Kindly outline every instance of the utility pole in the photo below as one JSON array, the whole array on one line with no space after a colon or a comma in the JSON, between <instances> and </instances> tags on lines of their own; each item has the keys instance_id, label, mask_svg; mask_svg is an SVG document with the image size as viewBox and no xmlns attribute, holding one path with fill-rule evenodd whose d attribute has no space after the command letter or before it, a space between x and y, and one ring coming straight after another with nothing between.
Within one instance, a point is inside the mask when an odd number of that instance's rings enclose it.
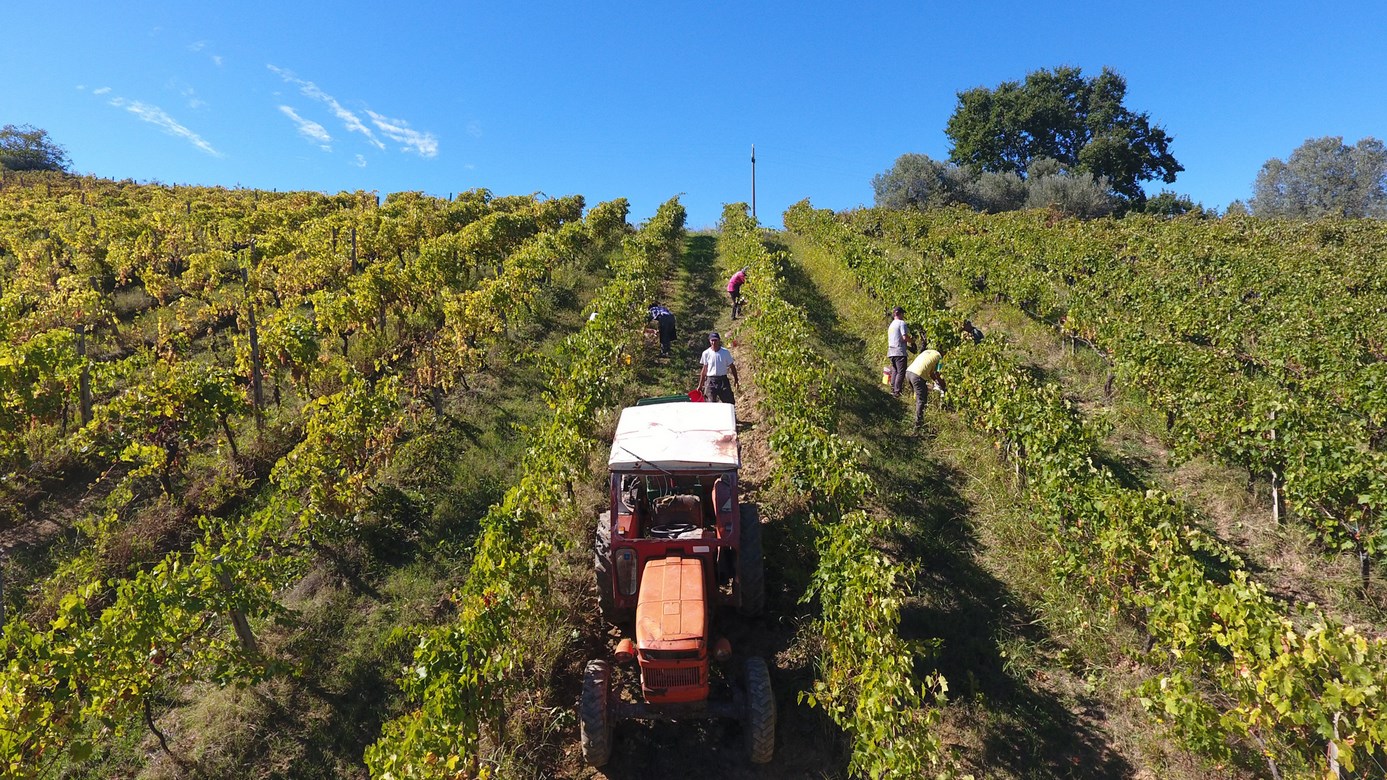
<instances>
[{"instance_id":1,"label":"utility pole","mask_svg":"<svg viewBox=\"0 0 1387 780\"><path fill-rule=\"evenodd\" d=\"M756 195L755 160L754 143L751 148L751 171L752 175L751 198L751 214L754 221L756 218Z\"/></svg>"}]
</instances>

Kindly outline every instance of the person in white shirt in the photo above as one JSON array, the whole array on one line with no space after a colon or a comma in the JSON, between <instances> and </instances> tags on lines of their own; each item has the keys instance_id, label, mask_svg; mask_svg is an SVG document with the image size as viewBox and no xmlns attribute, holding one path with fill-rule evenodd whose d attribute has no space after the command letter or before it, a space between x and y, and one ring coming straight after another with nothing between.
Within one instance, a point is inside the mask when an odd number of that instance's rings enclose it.
<instances>
[{"instance_id":1,"label":"person in white shirt","mask_svg":"<svg viewBox=\"0 0 1387 780\"><path fill-rule=\"evenodd\" d=\"M893 397L898 397L902 394L905 378L907 347L913 345L913 339L908 330L905 320L905 310L897 305L892 311L892 320L887 331L888 350L887 354L891 367L891 393Z\"/></svg>"},{"instance_id":2,"label":"person in white shirt","mask_svg":"<svg viewBox=\"0 0 1387 780\"><path fill-rule=\"evenodd\" d=\"M721 348L720 336L717 332L709 333L709 348L702 353L700 360L701 366L699 384L708 400L732 404L734 400L732 389L728 382L730 376L731 382L739 386L739 380L734 360L730 352Z\"/></svg>"}]
</instances>

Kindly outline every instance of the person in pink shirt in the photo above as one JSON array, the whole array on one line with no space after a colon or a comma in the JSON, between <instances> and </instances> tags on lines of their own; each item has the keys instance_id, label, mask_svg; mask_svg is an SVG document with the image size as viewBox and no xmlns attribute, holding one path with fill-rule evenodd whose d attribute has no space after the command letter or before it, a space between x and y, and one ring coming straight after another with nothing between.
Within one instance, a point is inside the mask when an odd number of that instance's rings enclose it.
<instances>
[{"instance_id":1,"label":"person in pink shirt","mask_svg":"<svg viewBox=\"0 0 1387 780\"><path fill-rule=\"evenodd\" d=\"M736 319L740 308L741 300L740 289L746 279L746 267L742 267L728 281L727 290L731 299L733 314L732 318Z\"/></svg>"}]
</instances>

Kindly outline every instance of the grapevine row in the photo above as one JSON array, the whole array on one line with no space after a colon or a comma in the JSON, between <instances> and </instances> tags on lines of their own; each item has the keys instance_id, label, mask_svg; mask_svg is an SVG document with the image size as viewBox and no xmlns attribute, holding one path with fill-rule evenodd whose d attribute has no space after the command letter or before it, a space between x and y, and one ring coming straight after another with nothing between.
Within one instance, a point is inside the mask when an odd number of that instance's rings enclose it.
<instances>
[{"instance_id":1,"label":"grapevine row","mask_svg":"<svg viewBox=\"0 0 1387 780\"><path fill-rule=\"evenodd\" d=\"M510 695L520 688L528 655L516 638L518 625L559 622L550 594L551 569L560 540L567 538L581 510L572 500L572 485L585 478L587 455L601 443L597 434L598 416L615 404L616 390L632 370L630 356L637 348L647 310L683 237L684 208L672 199L634 236L628 239L614 279L598 294L593 318L565 343L546 401L555 414L531 434L518 481L483 519L466 583L451 596L459 611L455 621L426 632L415 649L413 662L400 679L407 696L419 702L418 708L385 724L380 739L366 751L365 761L373 777L384 779L475 776L479 771L485 737L502 742L504 714Z\"/></svg>"},{"instance_id":2,"label":"grapevine row","mask_svg":"<svg viewBox=\"0 0 1387 780\"><path fill-rule=\"evenodd\" d=\"M1037 519L1051 534L1053 573L1067 587L1099 595L1150 634L1153 675L1142 687L1142 701L1161 720L1171 725L1192 748L1221 761L1239 751L1262 756L1274 771L1306 777L1321 776L1328 759L1348 769L1387 757L1387 716L1379 692L1387 673L1387 640L1367 638L1307 607L1291 616L1253 580L1235 555L1198 530L1194 514L1161 492L1125 489L1108 469L1096 466L1096 438L1054 385L1040 383L1012 359L998 340L960 345L944 332L930 334L949 348L950 406L1009 453L1026 477L1025 495ZM930 269L921 262L887 262L883 254L858 253L849 268L873 295L917 310L930 304L919 291L933 286ZM786 212L786 227L831 251L860 239L831 215L801 202Z\"/></svg>"},{"instance_id":3,"label":"grapevine row","mask_svg":"<svg viewBox=\"0 0 1387 780\"><path fill-rule=\"evenodd\" d=\"M1056 320L1063 334L1089 342L1110 360L1118 377L1141 389L1154 407L1166 414L1168 433L1180 455L1205 453L1270 481L1275 519L1283 517L1283 500L1327 547L1357 552L1365 586L1373 558L1387 548L1387 351L1380 335L1387 326L1387 290L1383 290L1380 257L1387 240L1379 227L1347 221L1294 229L1271 222L1273 236L1261 236L1262 225L1151 222L1043 223L1039 214L988 217L908 215L877 211L859 215L860 221L889 231L959 278Z\"/></svg>"},{"instance_id":4,"label":"grapevine row","mask_svg":"<svg viewBox=\"0 0 1387 780\"><path fill-rule=\"evenodd\" d=\"M129 579L85 582L62 596L48 629L37 629L24 620L12 620L4 632L5 669L0 674L0 749L12 774L33 774L65 757L79 761L92 750L92 724L109 723L119 728L143 707L150 727L149 699L160 688L203 679L221 684L255 682L279 666L258 653L250 623L290 617L274 595L302 575L309 560L305 554L316 541L350 530L367 504L371 480L388 459L402 433L404 404L399 381L388 376L372 381L349 372L341 390L312 399L305 408L305 438L274 466L270 479L275 489L265 506L248 517L199 518L201 538L188 553L172 552L158 565ZM542 235L507 257L498 272L518 305L511 312L532 309L546 269L575 256L590 241L610 241L610 231L624 226L625 202L594 208L590 237L573 226L551 239ZM180 401L174 386L147 382L130 388L97 411L97 424L107 416L136 417L141 405L122 407L126 399L142 398L159 409L190 408L182 421L144 423L151 429L175 431L188 446L217 419L196 403L205 393ZM122 458L149 457L145 468L168 466L168 451L114 438L106 451ZM476 350L486 350L501 334L486 321L468 326L460 315L452 320ZM489 288L474 294L501 306L496 290ZM228 616L235 616L237 635L232 639L225 631ZM185 363L171 363L168 371L180 371Z\"/></svg>"},{"instance_id":5,"label":"grapevine row","mask_svg":"<svg viewBox=\"0 0 1387 780\"><path fill-rule=\"evenodd\" d=\"M863 504L874 487L859 464L866 456L862 448L834 434L839 391L832 379L823 378L823 360L808 347L811 332L805 312L785 300L780 268L785 258L769 253L761 243L758 224L746 214L745 203L726 206L721 225L721 250L727 266L750 268L744 289L751 312L745 323L757 361L756 383L764 401L777 477L806 499L818 534L819 563L805 599L817 598L823 609L819 622L824 644L819 678L804 700L825 710L853 739L849 772L872 777L920 777L947 771L937 728L947 683L938 673L917 682L913 665L923 648L899 636L900 611L911 573L908 567L880 552L881 544L899 524L899 519L868 514Z\"/></svg>"}]
</instances>

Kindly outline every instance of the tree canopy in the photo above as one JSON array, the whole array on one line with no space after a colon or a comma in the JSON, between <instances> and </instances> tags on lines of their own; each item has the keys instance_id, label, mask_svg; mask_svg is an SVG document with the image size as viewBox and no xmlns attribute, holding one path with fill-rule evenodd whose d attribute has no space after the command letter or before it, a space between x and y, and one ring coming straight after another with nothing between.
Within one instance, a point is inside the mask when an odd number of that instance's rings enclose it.
<instances>
[{"instance_id":1,"label":"tree canopy","mask_svg":"<svg viewBox=\"0 0 1387 780\"><path fill-rule=\"evenodd\" d=\"M1140 206L1146 197L1139 183L1157 178L1169 184L1184 169L1168 151L1172 139L1144 113L1133 112L1124 105L1127 84L1122 76L1105 67L1097 78L1084 78L1079 67L1063 67L1029 73L1024 82L1004 82L994 90L981 87L958 93L958 103L944 131L953 144L949 159L956 164L994 173L1012 173L1023 176L1036 159L1053 158L1075 175L1089 174L1096 180L1106 179L1113 192L1131 205Z\"/></svg>"},{"instance_id":2,"label":"tree canopy","mask_svg":"<svg viewBox=\"0 0 1387 780\"><path fill-rule=\"evenodd\" d=\"M1194 202L1188 195L1178 194L1168 190L1163 190L1156 196L1148 199L1142 208L1143 213L1171 217L1190 215L1203 218L1216 217L1216 212L1204 208L1202 204Z\"/></svg>"},{"instance_id":3,"label":"tree canopy","mask_svg":"<svg viewBox=\"0 0 1387 780\"><path fill-rule=\"evenodd\" d=\"M49 139L47 131L28 125L7 124L0 131L0 169L20 171L67 171L71 163L64 148Z\"/></svg>"},{"instance_id":4,"label":"tree canopy","mask_svg":"<svg viewBox=\"0 0 1387 780\"><path fill-rule=\"evenodd\" d=\"M876 206L896 209L913 208L925 209L941 207L961 202L966 176L957 167L933 159L924 154L909 153L899 156L893 166L885 172L875 175L872 180Z\"/></svg>"},{"instance_id":5,"label":"tree canopy","mask_svg":"<svg viewBox=\"0 0 1387 780\"><path fill-rule=\"evenodd\" d=\"M1024 177L1014 172L990 172L934 160L926 155L910 153L900 156L889 170L872 177L876 206L891 208L939 208L960 204L991 213L1028 208L1051 208L1080 217L1097 217L1113 213L1119 205L1107 180L1089 173L1072 171L1053 158L1040 158L1032 162Z\"/></svg>"},{"instance_id":6,"label":"tree canopy","mask_svg":"<svg viewBox=\"0 0 1387 780\"><path fill-rule=\"evenodd\" d=\"M1387 150L1382 141L1371 137L1364 138L1351 147L1344 143L1341 136L1305 140L1285 161L1273 158L1264 164L1255 181L1251 209L1254 216L1311 219L1327 216L1387 218Z\"/></svg>"}]
</instances>

